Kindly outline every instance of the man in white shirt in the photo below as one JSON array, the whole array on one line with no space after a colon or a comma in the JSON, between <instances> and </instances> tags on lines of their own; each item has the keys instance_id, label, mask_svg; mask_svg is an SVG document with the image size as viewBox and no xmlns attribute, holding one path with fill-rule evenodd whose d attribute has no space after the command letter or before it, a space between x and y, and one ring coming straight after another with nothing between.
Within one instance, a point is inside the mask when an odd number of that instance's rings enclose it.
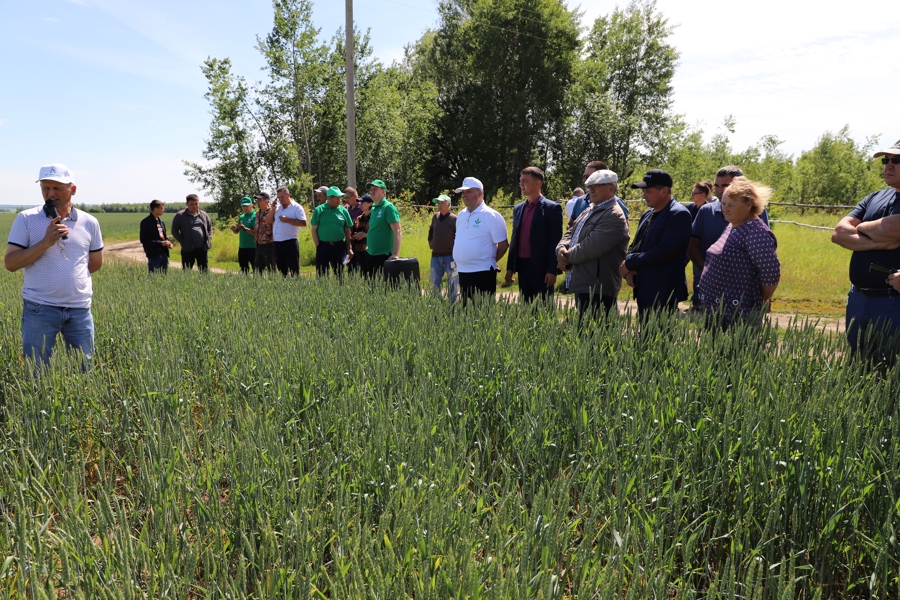
<instances>
[{"instance_id":1,"label":"man in white shirt","mask_svg":"<svg viewBox=\"0 0 900 600\"><path fill-rule=\"evenodd\" d=\"M306 215L302 206L293 200L287 187L282 186L277 189L277 203L274 217L273 230L274 250L277 267L284 277L288 275L294 276L299 275L299 246L298 235L301 227L305 227L307 223Z\"/></svg>"},{"instance_id":2,"label":"man in white shirt","mask_svg":"<svg viewBox=\"0 0 900 600\"><path fill-rule=\"evenodd\" d=\"M498 262L504 255L509 247L506 224L502 216L484 203L482 182L473 177L465 177L462 186L454 191L461 194L466 208L458 214L453 250L453 256L459 276L459 288L464 301L473 297L476 292L488 295L492 299L496 292L496 274L499 270Z\"/></svg>"},{"instance_id":3,"label":"man in white shirt","mask_svg":"<svg viewBox=\"0 0 900 600\"><path fill-rule=\"evenodd\" d=\"M94 344L94 324L91 312L92 290L92 274L101 268L103 260L103 243L98 220L85 212L76 210L71 202L76 190L74 175L65 165L54 164L41 167L38 181L45 204L19 213L10 230L4 266L12 273L24 268L22 332L23 353L26 358L33 358L39 367L49 361L57 336L61 333L68 349L81 349L89 366Z\"/></svg>"}]
</instances>

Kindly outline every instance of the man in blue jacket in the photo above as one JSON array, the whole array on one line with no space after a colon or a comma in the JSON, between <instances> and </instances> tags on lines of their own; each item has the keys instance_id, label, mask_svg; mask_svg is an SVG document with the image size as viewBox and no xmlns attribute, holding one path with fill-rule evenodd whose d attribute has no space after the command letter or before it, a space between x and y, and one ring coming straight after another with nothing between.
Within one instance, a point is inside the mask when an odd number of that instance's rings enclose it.
<instances>
[{"instance_id":1,"label":"man in blue jacket","mask_svg":"<svg viewBox=\"0 0 900 600\"><path fill-rule=\"evenodd\" d=\"M639 315L651 309L675 310L679 301L687 300L687 284L685 274L686 252L691 233L691 217L688 210L673 199L671 192L673 181L667 172L656 169L647 172L641 182L632 184L633 188L642 189L644 199L649 208L641 217L635 237L620 268L621 274L633 288Z\"/></svg>"},{"instance_id":2,"label":"man in blue jacket","mask_svg":"<svg viewBox=\"0 0 900 600\"><path fill-rule=\"evenodd\" d=\"M556 247L562 236L563 215L562 206L545 198L541 191L544 180L544 172L537 167L529 167L520 172L520 188L526 200L516 205L513 211L513 226L505 282L510 285L516 272L519 276L519 287L524 302L532 302L537 296L552 299L556 280L558 273L556 255Z\"/></svg>"}]
</instances>

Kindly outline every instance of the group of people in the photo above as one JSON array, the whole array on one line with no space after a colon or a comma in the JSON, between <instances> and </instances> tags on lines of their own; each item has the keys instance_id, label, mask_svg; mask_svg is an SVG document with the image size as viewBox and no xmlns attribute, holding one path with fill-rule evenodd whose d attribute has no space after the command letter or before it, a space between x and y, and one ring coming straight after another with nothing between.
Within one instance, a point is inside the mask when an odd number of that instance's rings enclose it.
<instances>
[{"instance_id":1,"label":"group of people","mask_svg":"<svg viewBox=\"0 0 900 600\"><path fill-rule=\"evenodd\" d=\"M652 310L672 311L688 297L685 269L689 261L694 265L694 308L719 316L718 326L725 329L738 320L760 323L778 284L781 270L765 208L772 191L747 179L736 165L721 168L712 182L696 182L688 206L674 200L672 176L655 168L631 186L641 190L648 209L641 215L634 238L630 239L626 205L618 195L618 176L600 160L587 164L582 181L588 192L573 200L564 232L562 205L543 197L544 172L535 166L522 169L518 184L525 199L514 207L511 236L503 216L484 203L484 186L476 177L466 177L456 190L465 208L453 215L449 196L441 195L428 232L433 289L438 294L446 277L449 298L495 295L501 259L508 253L505 280L510 284L517 277L523 302L551 300L558 276L566 271L579 312L614 310L623 281L633 288L640 316ZM61 163L41 167L38 181L45 205L19 212L11 228L4 263L8 271L24 270L22 328L23 355L42 365L48 361L59 333L69 348L82 350L89 366L94 344L91 277L103 264L103 242L97 218L74 208L72 201L77 189L73 172ZM399 210L387 199L387 186L376 178L361 198L354 188L323 187L316 190L320 200L310 219L284 186L278 188L274 207L266 191L241 199L242 213L230 229L240 236L239 262L243 271L278 271L287 276L299 274L299 229L309 224L316 249L316 273L341 272L344 266L371 276L399 255L402 239ZM835 226L832 241L852 251L847 309L847 334L852 350L890 364L900 347L900 141L874 155L881 158L887 188L872 193ZM172 234L181 247L183 267L207 270L213 227L193 193L172 221ZM172 244L162 218L164 203L154 199L139 231L150 271L166 270Z\"/></svg>"}]
</instances>

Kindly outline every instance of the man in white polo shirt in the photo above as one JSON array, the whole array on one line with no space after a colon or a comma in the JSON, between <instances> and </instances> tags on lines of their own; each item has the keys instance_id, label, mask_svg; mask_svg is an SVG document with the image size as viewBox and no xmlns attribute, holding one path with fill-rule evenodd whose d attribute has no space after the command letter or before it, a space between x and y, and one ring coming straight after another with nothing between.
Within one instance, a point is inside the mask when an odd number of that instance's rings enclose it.
<instances>
[{"instance_id":1,"label":"man in white polo shirt","mask_svg":"<svg viewBox=\"0 0 900 600\"><path fill-rule=\"evenodd\" d=\"M74 175L64 164L54 164L41 167L38 179L45 204L19 213L10 230L4 266L12 273L24 268L22 331L24 357L32 357L39 366L49 361L58 333L62 334L67 347L80 349L84 353L89 367L93 349L94 327L91 311L92 291L92 273L100 269L103 261L103 243L98 221L92 216L73 207L72 198L76 192Z\"/></svg>"},{"instance_id":2,"label":"man in white polo shirt","mask_svg":"<svg viewBox=\"0 0 900 600\"><path fill-rule=\"evenodd\" d=\"M299 275L299 244L298 235L301 227L305 227L307 223L306 215L303 207L293 200L287 187L283 186L277 188L277 202L274 216L273 231L274 249L276 264L283 276L289 275L294 276Z\"/></svg>"},{"instance_id":3,"label":"man in white polo shirt","mask_svg":"<svg viewBox=\"0 0 900 600\"><path fill-rule=\"evenodd\" d=\"M498 262L504 255L509 247L506 224L502 216L484 203L482 182L473 177L466 177L461 187L455 189L456 193L461 193L466 208L458 214L453 250L453 257L459 276L459 288L464 301L473 297L476 292L486 294L493 298L496 291L496 274L499 270Z\"/></svg>"}]
</instances>

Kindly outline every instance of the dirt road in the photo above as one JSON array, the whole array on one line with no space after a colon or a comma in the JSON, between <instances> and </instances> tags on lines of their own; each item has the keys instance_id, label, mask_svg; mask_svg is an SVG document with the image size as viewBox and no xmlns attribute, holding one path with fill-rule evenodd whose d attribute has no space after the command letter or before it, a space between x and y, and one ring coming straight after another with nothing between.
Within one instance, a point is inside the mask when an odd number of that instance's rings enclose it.
<instances>
[{"instance_id":1,"label":"dirt road","mask_svg":"<svg viewBox=\"0 0 900 600\"><path fill-rule=\"evenodd\" d=\"M144 253L142 245L137 241L127 241L106 245L104 249L104 257L109 259L130 262L139 262L146 263L146 257ZM218 268L209 268L210 272L221 274L233 274L233 272ZM179 269L183 268L180 262L169 262L169 268Z\"/></svg>"},{"instance_id":2,"label":"dirt road","mask_svg":"<svg viewBox=\"0 0 900 600\"><path fill-rule=\"evenodd\" d=\"M808 316L789 313L771 313L769 317L780 327L786 328L792 323L802 322L807 318L816 328L829 333L841 333L845 331L844 318ZM105 247L105 256L113 260L136 262L145 262L146 258L140 243L136 241L130 241L111 244ZM557 295L557 301L560 307L572 307L575 299L570 295ZM638 309L632 299L625 303L620 303L620 312L630 311L635 315ZM502 291L498 293L498 298L513 300L518 296L518 292L506 292ZM217 268L210 268L210 272L222 274L235 274L235 272ZM181 264L176 262L170 262L170 268L181 269ZM681 303L680 308L685 312L690 308L689 303Z\"/></svg>"}]
</instances>

